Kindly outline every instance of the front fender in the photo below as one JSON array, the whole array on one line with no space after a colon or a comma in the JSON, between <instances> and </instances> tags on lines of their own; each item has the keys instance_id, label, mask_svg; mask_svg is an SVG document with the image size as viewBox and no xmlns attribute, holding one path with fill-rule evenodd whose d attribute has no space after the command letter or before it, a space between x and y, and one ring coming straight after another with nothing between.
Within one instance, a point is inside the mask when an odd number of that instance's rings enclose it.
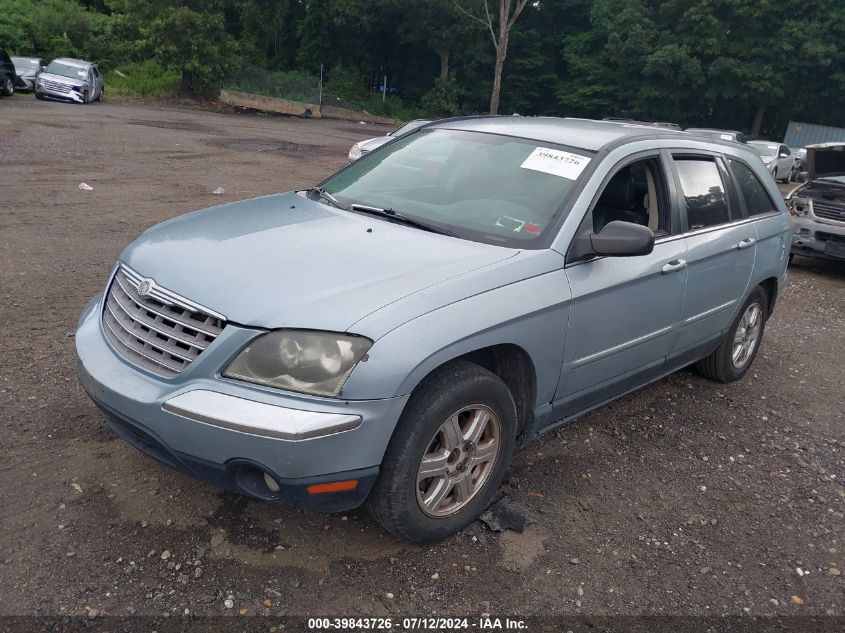
<instances>
[{"instance_id":1,"label":"front fender","mask_svg":"<svg viewBox=\"0 0 845 633\"><path fill-rule=\"evenodd\" d=\"M535 407L551 401L560 374L571 293L564 271L559 269L466 298L427 313L405 323L378 339L369 352L367 361L358 364L344 387L342 397L350 399L374 399L409 394L434 369L455 358L476 350L494 345L511 344L522 348L533 361L537 379Z\"/></svg>"}]
</instances>

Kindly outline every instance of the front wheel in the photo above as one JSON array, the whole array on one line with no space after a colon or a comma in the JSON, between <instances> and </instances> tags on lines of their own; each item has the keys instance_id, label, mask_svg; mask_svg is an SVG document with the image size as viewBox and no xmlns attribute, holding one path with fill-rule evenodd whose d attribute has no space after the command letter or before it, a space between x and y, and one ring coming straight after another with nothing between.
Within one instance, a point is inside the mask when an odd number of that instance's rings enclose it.
<instances>
[{"instance_id":1,"label":"front wheel","mask_svg":"<svg viewBox=\"0 0 845 633\"><path fill-rule=\"evenodd\" d=\"M415 390L408 402L386 451L378 479L368 499L368 509L377 522L394 535L415 543L428 543L441 540L467 526L484 510L504 477L514 445L517 422L516 408L512 395L502 380L484 368L466 361L456 361L436 371Z\"/></svg>"},{"instance_id":2,"label":"front wheel","mask_svg":"<svg viewBox=\"0 0 845 633\"><path fill-rule=\"evenodd\" d=\"M697 363L696 368L699 373L708 378L726 383L738 380L747 372L756 356L763 334L767 317L767 294L758 286L753 291L742 307L727 334L717 349L710 355Z\"/></svg>"}]
</instances>

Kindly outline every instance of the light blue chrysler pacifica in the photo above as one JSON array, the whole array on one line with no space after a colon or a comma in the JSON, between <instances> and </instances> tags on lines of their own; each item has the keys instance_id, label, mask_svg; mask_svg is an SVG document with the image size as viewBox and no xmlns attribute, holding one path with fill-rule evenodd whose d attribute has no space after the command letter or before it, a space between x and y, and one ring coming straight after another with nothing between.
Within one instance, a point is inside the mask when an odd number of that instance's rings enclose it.
<instances>
[{"instance_id":1,"label":"light blue chrysler pacifica","mask_svg":"<svg viewBox=\"0 0 845 633\"><path fill-rule=\"evenodd\" d=\"M791 241L790 220L775 184L753 149L732 142L633 123L546 118L472 117L433 122L370 153L311 189L241 201L181 216L149 229L123 252L104 289L83 311L76 337L79 381L119 435L156 460L219 487L262 499L329 511L346 510L365 503L382 527L411 542L434 542L462 529L483 511L501 482L515 448L601 404L691 364L709 378L729 383L742 377L754 360L768 319L783 288Z\"/></svg>"}]
</instances>

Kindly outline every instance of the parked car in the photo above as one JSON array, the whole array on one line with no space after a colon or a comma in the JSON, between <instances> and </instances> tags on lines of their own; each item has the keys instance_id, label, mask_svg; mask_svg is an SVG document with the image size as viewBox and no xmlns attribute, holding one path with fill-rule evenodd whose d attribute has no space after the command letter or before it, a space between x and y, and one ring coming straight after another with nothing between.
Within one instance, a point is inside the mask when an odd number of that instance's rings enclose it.
<instances>
[{"instance_id":1,"label":"parked car","mask_svg":"<svg viewBox=\"0 0 845 633\"><path fill-rule=\"evenodd\" d=\"M38 76L46 68L47 64L45 60L37 57L24 57L16 56L11 58L16 68L17 76L15 85L18 90L27 91L35 91L35 83Z\"/></svg>"},{"instance_id":2,"label":"parked car","mask_svg":"<svg viewBox=\"0 0 845 633\"><path fill-rule=\"evenodd\" d=\"M798 175L801 172L806 171L806 163L807 149L802 147L802 148L789 147L790 152L794 158L797 172Z\"/></svg>"},{"instance_id":3,"label":"parked car","mask_svg":"<svg viewBox=\"0 0 845 633\"><path fill-rule=\"evenodd\" d=\"M365 502L377 521L392 533L413 542L435 542L464 527L485 509L504 476L514 449L598 406L697 361L701 374L725 383L740 379L751 366L786 276L790 223L782 197L756 154L746 146L652 127L575 119L512 117L473 117L435 122L376 150L311 189L236 202L175 218L146 231L121 254L104 290L84 308L75 337L79 381L119 435L159 461L219 487L258 498L329 511L348 510Z\"/></svg>"},{"instance_id":4,"label":"parked car","mask_svg":"<svg viewBox=\"0 0 845 633\"><path fill-rule=\"evenodd\" d=\"M50 99L70 101L83 104L102 100L104 88L103 79L97 64L87 61L69 58L59 58L52 61L36 80L36 98L41 99Z\"/></svg>"},{"instance_id":5,"label":"parked car","mask_svg":"<svg viewBox=\"0 0 845 633\"><path fill-rule=\"evenodd\" d=\"M796 178L798 171L795 165L795 161L789 149L786 145L771 141L755 140L748 143L759 155L775 181L790 182Z\"/></svg>"},{"instance_id":6,"label":"parked car","mask_svg":"<svg viewBox=\"0 0 845 633\"><path fill-rule=\"evenodd\" d=\"M3 48L0 48L0 95L9 96L13 95L15 90L16 70L15 66L8 54Z\"/></svg>"},{"instance_id":7,"label":"parked car","mask_svg":"<svg viewBox=\"0 0 845 633\"><path fill-rule=\"evenodd\" d=\"M743 132L734 130L727 130L708 128L687 128L685 131L690 133L711 136L720 140L743 143L747 143L747 137Z\"/></svg>"},{"instance_id":8,"label":"parked car","mask_svg":"<svg viewBox=\"0 0 845 633\"><path fill-rule=\"evenodd\" d=\"M431 120L425 119L417 119L409 122L383 136L374 138L359 142L353 145L348 155L348 160L352 162L375 149L384 145L392 140L414 131L431 122Z\"/></svg>"},{"instance_id":9,"label":"parked car","mask_svg":"<svg viewBox=\"0 0 845 633\"><path fill-rule=\"evenodd\" d=\"M787 203L794 220L791 254L796 254L840 261L845 261L845 142L833 142L807 146L807 181L789 193Z\"/></svg>"}]
</instances>

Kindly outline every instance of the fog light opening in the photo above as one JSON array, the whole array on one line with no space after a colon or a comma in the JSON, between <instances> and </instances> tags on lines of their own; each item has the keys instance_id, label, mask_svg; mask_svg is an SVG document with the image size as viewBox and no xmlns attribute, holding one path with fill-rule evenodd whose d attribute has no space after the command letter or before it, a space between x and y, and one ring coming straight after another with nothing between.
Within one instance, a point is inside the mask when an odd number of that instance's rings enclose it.
<instances>
[{"instance_id":1,"label":"fog light opening","mask_svg":"<svg viewBox=\"0 0 845 633\"><path fill-rule=\"evenodd\" d=\"M264 482L267 487L271 492L276 493L280 491L280 486L270 474L265 471L263 475Z\"/></svg>"}]
</instances>

